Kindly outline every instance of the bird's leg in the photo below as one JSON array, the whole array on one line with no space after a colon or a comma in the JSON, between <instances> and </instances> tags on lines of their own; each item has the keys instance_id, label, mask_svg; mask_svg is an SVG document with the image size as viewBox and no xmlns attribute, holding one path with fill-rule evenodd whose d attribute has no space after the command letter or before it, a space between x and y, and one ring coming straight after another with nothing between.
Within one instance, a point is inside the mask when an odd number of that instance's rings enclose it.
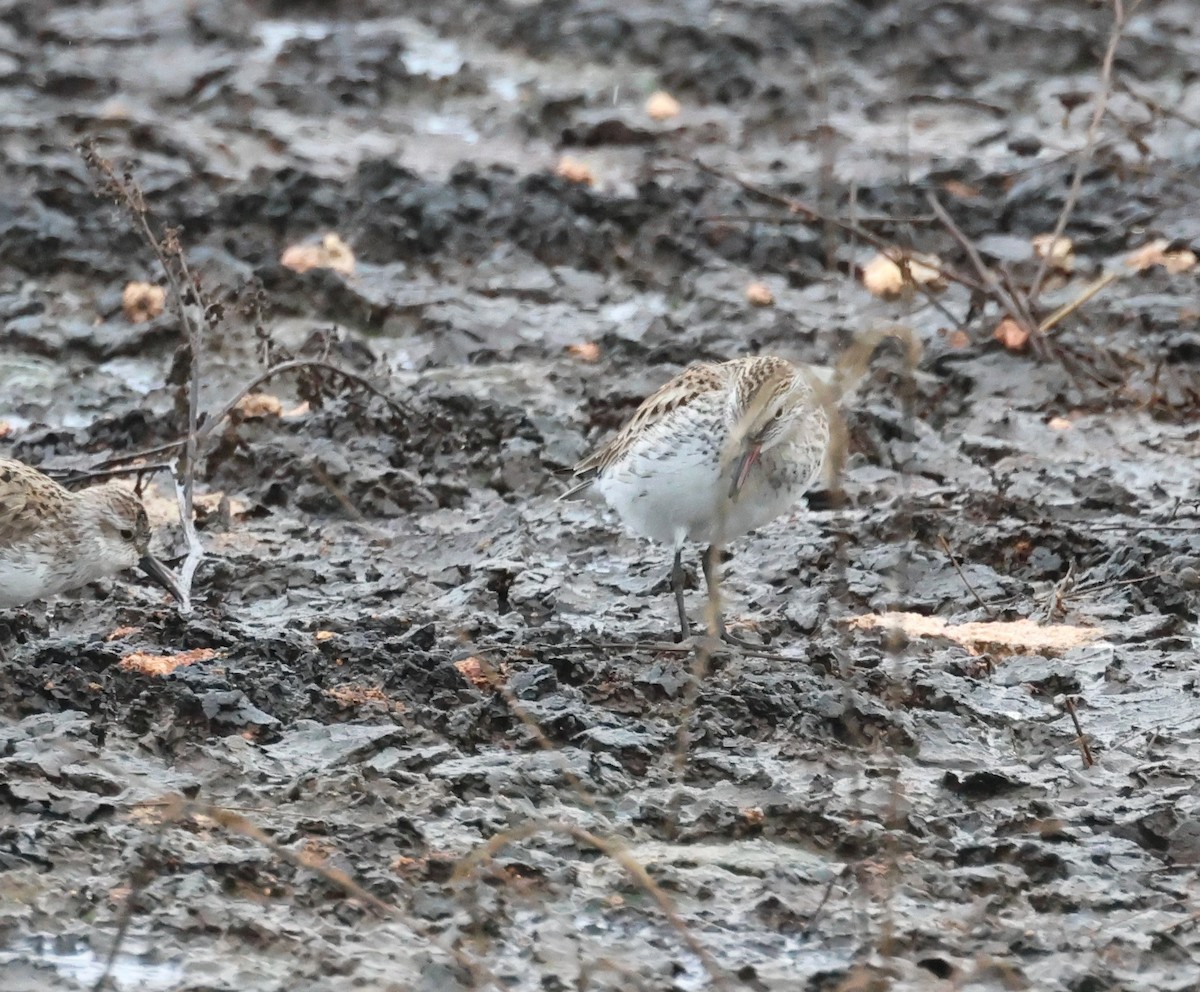
<instances>
[{"instance_id":1,"label":"bird's leg","mask_svg":"<svg viewBox=\"0 0 1200 992\"><path fill-rule=\"evenodd\" d=\"M724 638L726 632L722 615L719 604L717 587L714 581L717 559L719 552L717 546L713 545L705 549L702 558L702 564L710 606L710 610L715 607L717 632L720 637Z\"/></svg>"},{"instance_id":2,"label":"bird's leg","mask_svg":"<svg viewBox=\"0 0 1200 992\"><path fill-rule=\"evenodd\" d=\"M684 600L684 574L682 562L682 548L676 548L671 575L671 582L675 598L680 624L680 640L685 641L689 638L691 633Z\"/></svg>"},{"instance_id":3,"label":"bird's leg","mask_svg":"<svg viewBox=\"0 0 1200 992\"><path fill-rule=\"evenodd\" d=\"M703 556L703 568L710 602L716 613L717 636L724 642L737 647L752 650L760 650L763 645L741 639L731 633L726 629L719 603L716 580L716 570L719 564L719 548L715 544L707 548Z\"/></svg>"}]
</instances>

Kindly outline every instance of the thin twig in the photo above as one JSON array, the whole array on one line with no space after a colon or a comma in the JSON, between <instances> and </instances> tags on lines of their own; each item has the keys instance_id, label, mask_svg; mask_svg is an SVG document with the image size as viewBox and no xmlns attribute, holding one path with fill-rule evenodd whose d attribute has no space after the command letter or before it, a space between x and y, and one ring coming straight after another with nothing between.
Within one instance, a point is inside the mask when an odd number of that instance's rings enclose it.
<instances>
[{"instance_id":1,"label":"thin twig","mask_svg":"<svg viewBox=\"0 0 1200 992\"><path fill-rule=\"evenodd\" d=\"M358 900L379 915L397 920L451 957L472 976L475 986L485 983L500 989L504 987L489 969L457 948L444 942L437 936L426 933L397 907L370 893L344 871L329 866L323 858L294 851L282 845L246 817L230 809L170 794L158 802L141 805L158 807L163 811L155 827L154 846L160 844L163 828L168 824L195 820L199 815L209 819L228 832L250 838L295 867L313 872L348 896ZM92 992L103 992L132 922L136 899L150 879L143 858L131 874L131 884L118 916L118 928L103 971L92 988Z\"/></svg>"},{"instance_id":2,"label":"thin twig","mask_svg":"<svg viewBox=\"0 0 1200 992\"><path fill-rule=\"evenodd\" d=\"M163 443L129 453L117 455L100 462L94 467L93 472L105 471L153 456L164 455L175 450L184 444L187 439L181 438L173 441ZM130 469L116 469L117 472L126 472ZM166 464L166 468L170 469L174 466Z\"/></svg>"},{"instance_id":3,"label":"thin twig","mask_svg":"<svg viewBox=\"0 0 1200 992\"><path fill-rule=\"evenodd\" d=\"M314 369L328 372L355 383L384 401L393 412L412 419L417 416L416 411L384 392L361 374L340 367L326 361L310 359L294 359L278 363L265 370L242 387L236 395L213 417L206 416L197 433L197 441L202 442L217 429L245 397L267 381L286 372L302 369ZM185 445L188 439L184 437L123 455L117 455L98 464L95 471L105 470L150 456L163 454Z\"/></svg>"},{"instance_id":4,"label":"thin twig","mask_svg":"<svg viewBox=\"0 0 1200 992\"><path fill-rule=\"evenodd\" d=\"M814 929L831 894L838 875L831 875L828 881L822 896L812 914L800 932L801 936L806 935Z\"/></svg>"},{"instance_id":5,"label":"thin twig","mask_svg":"<svg viewBox=\"0 0 1200 992\"><path fill-rule=\"evenodd\" d=\"M187 400L188 409L187 432L176 483L180 499L181 523L188 548L188 554L178 579L178 586L182 594L178 612L185 615L191 611L190 590L195 571L204 556L204 549L195 528L193 506L200 382L199 369L202 329L191 312L183 284L194 294L198 294L176 232L169 228L162 239L152 229L143 192L131 175L118 176L113 164L100 155L93 141L87 141L79 148L85 164L105 180L106 190L124 206L133 220L136 231L157 257L171 292L172 303L189 352L190 372Z\"/></svg>"},{"instance_id":6,"label":"thin twig","mask_svg":"<svg viewBox=\"0 0 1200 992\"><path fill-rule=\"evenodd\" d=\"M103 992L108 985L114 966L127 937L133 918L137 899L153 877L147 868L145 854L140 854L137 863L130 869L128 890L121 904L117 917L118 925L101 973L92 987L92 992ZM151 844L156 852L161 839L162 824L156 826Z\"/></svg>"},{"instance_id":7,"label":"thin twig","mask_svg":"<svg viewBox=\"0 0 1200 992\"><path fill-rule=\"evenodd\" d=\"M708 950L693 934L667 894L650 875L646 868L618 841L604 839L577 825L559 821L542 820L529 822L495 835L460 862L455 872L455 878L461 879L471 872L482 862L491 858L502 848L510 843L547 831L565 834L579 842L590 846L617 863L631 876L638 886L651 896L664 916L703 965L716 988L729 989L729 984L724 972Z\"/></svg>"},{"instance_id":8,"label":"thin twig","mask_svg":"<svg viewBox=\"0 0 1200 992\"><path fill-rule=\"evenodd\" d=\"M203 343L202 326L199 321L192 319L183 322L190 335L190 381L188 393L188 410L187 431L182 460L181 520L188 552L180 571L180 585L185 597L181 612L190 611L190 590L195 573L206 553L195 528L194 508L195 473L198 455L198 437L200 372ZM192 277L182 246L177 239L177 234L172 231L169 236L183 279L199 300L198 284ZM178 311L182 320L186 311L186 303L176 284L171 281Z\"/></svg>"},{"instance_id":9,"label":"thin twig","mask_svg":"<svg viewBox=\"0 0 1200 992\"><path fill-rule=\"evenodd\" d=\"M295 359L281 362L268 368L245 385L214 417L205 420L198 432L198 439L202 440L209 436L233 411L245 397L267 381L283 373L304 368L323 370L356 383L384 401L393 411L408 417L415 417L415 411L385 393L362 375L339 367L328 362L308 359Z\"/></svg>"},{"instance_id":10,"label":"thin twig","mask_svg":"<svg viewBox=\"0 0 1200 992\"><path fill-rule=\"evenodd\" d=\"M771 226L787 226L795 224L813 224L813 218L809 216L795 216L757 215L746 213L727 213L725 214L711 214L700 218L703 222L714 223L759 223ZM852 219L840 222L847 225L864 224L894 225L905 224L929 224L937 218L931 214L896 215L871 215L855 214Z\"/></svg>"},{"instance_id":11,"label":"thin twig","mask_svg":"<svg viewBox=\"0 0 1200 992\"><path fill-rule=\"evenodd\" d=\"M276 856L298 868L314 872L324 880L383 916L399 920L408 928L451 956L462 967L470 973L476 984L486 982L498 988L503 988L497 977L482 964L467 955L459 949L422 930L415 921L408 917L398 907L379 898L365 889L344 871L329 866L323 859L294 851L277 842L248 818L225 808L179 797L170 797L166 806L167 819L192 819L198 814L207 817L229 832L250 838L265 847Z\"/></svg>"},{"instance_id":12,"label":"thin twig","mask_svg":"<svg viewBox=\"0 0 1200 992\"><path fill-rule=\"evenodd\" d=\"M786 662L806 662L805 658L787 655L776 652L726 644L718 639L714 641L706 635L703 639L695 638L682 642L647 641L627 643L602 641L592 643L593 647L612 650L647 651L662 653L690 654L704 647L712 657L724 654L734 654Z\"/></svg>"},{"instance_id":13,"label":"thin twig","mask_svg":"<svg viewBox=\"0 0 1200 992\"><path fill-rule=\"evenodd\" d=\"M1098 93L1090 122L1086 134L1084 147L1076 163L1069 192L1050 239L1051 246L1063 235L1080 195L1084 173L1093 159L1097 139L1112 91L1112 73L1116 52L1129 19L1142 0L1132 0L1127 10L1123 0L1113 0L1114 21L1108 44L1101 64ZM1041 259L1028 295L1031 300L1038 299L1051 259L1051 253L1047 252Z\"/></svg>"},{"instance_id":14,"label":"thin twig","mask_svg":"<svg viewBox=\"0 0 1200 992\"><path fill-rule=\"evenodd\" d=\"M708 165L698 159L693 159L694 166L701 171L735 184L755 196L783 207L812 221L839 228L877 249L902 269L907 272L908 253L900 247L882 238L858 224L833 217L827 217L817 210L795 199L775 192L743 178ZM922 259L922 263L946 279L981 293L986 292L985 287L973 278L940 262ZM924 296L932 306L957 328L962 323L937 297L936 293L925 284L909 279L908 283Z\"/></svg>"},{"instance_id":15,"label":"thin twig","mask_svg":"<svg viewBox=\"0 0 1200 992\"><path fill-rule=\"evenodd\" d=\"M1109 272L1090 283L1075 299L1064 305L1041 321L1036 329L1039 334L1045 334L1068 316L1074 312L1109 285L1120 278L1120 274L1115 272Z\"/></svg>"},{"instance_id":16,"label":"thin twig","mask_svg":"<svg viewBox=\"0 0 1200 992\"><path fill-rule=\"evenodd\" d=\"M1124 91L1154 113L1173 118L1196 130L1200 130L1200 119L1188 115L1175 108L1163 104L1141 92L1126 80L1120 79L1113 82L1116 88Z\"/></svg>"},{"instance_id":17,"label":"thin twig","mask_svg":"<svg viewBox=\"0 0 1200 992\"><path fill-rule=\"evenodd\" d=\"M963 248L976 271L986 292L1007 311L1010 317L1028 330L1032 325L1027 308L1021 305L1016 298L1005 289L992 271L986 266L974 245L955 223L941 203L935 193L928 191L926 196L932 210L958 244Z\"/></svg>"},{"instance_id":18,"label":"thin twig","mask_svg":"<svg viewBox=\"0 0 1200 992\"><path fill-rule=\"evenodd\" d=\"M710 556L707 564L703 566L711 577L707 590L705 617L706 636L697 640L689 679L684 688L684 694L681 703L674 758L675 775L682 779L690 750L691 740L689 724L697 706L702 686L710 671L715 645L720 645L721 610L718 568L720 556L719 543L703 550L702 555ZM719 523L718 532L724 527Z\"/></svg>"},{"instance_id":19,"label":"thin twig","mask_svg":"<svg viewBox=\"0 0 1200 992\"><path fill-rule=\"evenodd\" d=\"M66 470L66 474L59 477L57 472L50 470L45 473L54 478L58 478L64 485L69 487L81 482L133 475L141 476L160 471L170 471L174 467L166 461L149 464L129 465L122 467L109 467L109 463L102 463L94 469Z\"/></svg>"},{"instance_id":20,"label":"thin twig","mask_svg":"<svg viewBox=\"0 0 1200 992\"><path fill-rule=\"evenodd\" d=\"M1095 762L1086 736L1083 731L1078 718L1073 697L1067 696L1064 702L1064 706L1071 718L1077 735L1077 742L1080 748L1084 767L1089 768L1093 766Z\"/></svg>"},{"instance_id":21,"label":"thin twig","mask_svg":"<svg viewBox=\"0 0 1200 992\"><path fill-rule=\"evenodd\" d=\"M984 601L966 576L957 559L953 553L945 536L939 533L938 539L943 549L963 584L972 595L978 604L985 612L989 619L994 620L996 615Z\"/></svg>"},{"instance_id":22,"label":"thin twig","mask_svg":"<svg viewBox=\"0 0 1200 992\"><path fill-rule=\"evenodd\" d=\"M558 759L563 776L584 805L593 810L598 810L597 802L578 776L571 770L563 754L549 738L539 723L520 702L494 665L485 658L480 656L479 648L474 656L491 688L500 694L511 711L526 728L540 748Z\"/></svg>"}]
</instances>

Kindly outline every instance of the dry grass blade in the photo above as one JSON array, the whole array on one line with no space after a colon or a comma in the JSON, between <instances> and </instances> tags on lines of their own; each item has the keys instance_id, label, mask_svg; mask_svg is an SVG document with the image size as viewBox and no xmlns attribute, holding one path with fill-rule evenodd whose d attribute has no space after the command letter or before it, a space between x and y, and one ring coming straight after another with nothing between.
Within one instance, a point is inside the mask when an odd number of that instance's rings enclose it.
<instances>
[{"instance_id":1,"label":"dry grass blade","mask_svg":"<svg viewBox=\"0 0 1200 992\"><path fill-rule=\"evenodd\" d=\"M499 693L511 711L526 728L541 749L556 756L560 761L562 773L583 804L594 810L598 808L595 799L580 780L568 766L561 752L549 738L538 722L522 705L495 667L477 653L475 658L490 687Z\"/></svg>"},{"instance_id":2,"label":"dry grass blade","mask_svg":"<svg viewBox=\"0 0 1200 992\"><path fill-rule=\"evenodd\" d=\"M839 404L866 375L876 351L884 341L894 340L904 348L905 367L910 372L916 370L923 353L922 344L913 329L905 325L892 325L887 327L861 331L839 357L835 365L835 374L828 387L833 390L832 401Z\"/></svg>"},{"instance_id":3,"label":"dry grass blade","mask_svg":"<svg viewBox=\"0 0 1200 992\"><path fill-rule=\"evenodd\" d=\"M703 965L714 986L720 989L730 989L726 975L707 949L695 936L679 914L667 893L655 882L646 869L618 840L606 840L579 826L559 821L544 820L530 822L495 835L484 844L458 863L454 877L459 880L474 872L483 862L492 858L506 845L546 832L560 833L591 847L620 865L640 888L652 898L664 916Z\"/></svg>"},{"instance_id":4,"label":"dry grass blade","mask_svg":"<svg viewBox=\"0 0 1200 992\"><path fill-rule=\"evenodd\" d=\"M703 964L718 988L726 988L725 980L718 965L681 918L667 895L653 880L644 866L616 839L607 840L581 827L556 821L536 821L494 836L482 847L461 861L455 873L455 878L462 878L507 844L547 831L564 833L593 847L620 864L655 901L664 915ZM529 731L540 748L561 758L561 753L537 722L520 703L494 667L476 653L474 657L489 685L502 696L512 712ZM598 809L595 799L563 760L563 775L587 808ZM708 652L702 647L698 653L697 666L708 664Z\"/></svg>"},{"instance_id":5,"label":"dry grass blade","mask_svg":"<svg viewBox=\"0 0 1200 992\"><path fill-rule=\"evenodd\" d=\"M1083 177L1093 158L1100 127L1106 113L1113 86L1113 67L1116 53L1129 20L1140 4L1141 0L1134 0L1126 7L1124 0L1113 0L1114 22L1100 70L1099 89L1086 135L1082 153L1078 156L1067 197L1051 235L1052 242L1063 236L1081 192ZM1036 301L1049 269L1050 258L1042 257L1029 292L1029 298Z\"/></svg>"},{"instance_id":6,"label":"dry grass blade","mask_svg":"<svg viewBox=\"0 0 1200 992\"><path fill-rule=\"evenodd\" d=\"M710 670L714 647L722 641L722 610L720 590L720 561L726 541L724 536L726 520L733 498L731 491L723 491L719 497L718 516L715 527L716 539L704 552L704 568L706 579L705 637L698 641L690 675L681 705L674 758L675 775L682 777L691 744L689 725L699 697L701 687ZM725 478L730 472L753 425L757 423L773 399L773 390L765 383L759 387L753 400L731 430L719 458L718 478Z\"/></svg>"},{"instance_id":7,"label":"dry grass blade","mask_svg":"<svg viewBox=\"0 0 1200 992\"><path fill-rule=\"evenodd\" d=\"M243 836L260 844L274 855L298 868L313 872L349 897L357 900L381 916L395 919L454 959L457 964L471 975L474 986L489 985L501 989L505 987L491 971L456 947L448 945L435 935L424 932L417 923L396 906L370 893L344 871L331 867L320 857L291 850L276 841L247 817L231 809L187 799L179 794L166 797L159 805L162 811L156 830L160 831L164 826L203 816L229 833ZM133 899L146 880L142 880L141 885L135 884L126 900L117 937L108 959L108 966L93 988L93 992L102 992L129 926Z\"/></svg>"},{"instance_id":8,"label":"dry grass blade","mask_svg":"<svg viewBox=\"0 0 1200 992\"><path fill-rule=\"evenodd\" d=\"M1068 316L1073 313L1121 276L1115 272L1109 272L1098 278L1088 285L1076 298L1064 305L1044 319L1037 327L1038 334L1045 334Z\"/></svg>"}]
</instances>

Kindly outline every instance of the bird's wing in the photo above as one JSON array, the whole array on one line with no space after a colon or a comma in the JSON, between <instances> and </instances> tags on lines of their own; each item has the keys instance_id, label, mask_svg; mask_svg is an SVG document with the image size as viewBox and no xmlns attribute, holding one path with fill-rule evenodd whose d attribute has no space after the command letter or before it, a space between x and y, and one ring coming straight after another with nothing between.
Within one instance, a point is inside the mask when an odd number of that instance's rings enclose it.
<instances>
[{"instance_id":1,"label":"bird's wing","mask_svg":"<svg viewBox=\"0 0 1200 992\"><path fill-rule=\"evenodd\" d=\"M21 463L0 459L0 547L10 546L24 540L41 528L44 516L57 494L52 488L43 494L50 498L45 501L35 500L35 496L43 487L36 485L37 481L50 481ZM31 484L31 473L35 484Z\"/></svg>"},{"instance_id":2,"label":"bird's wing","mask_svg":"<svg viewBox=\"0 0 1200 992\"><path fill-rule=\"evenodd\" d=\"M623 427L605 444L577 464L573 470L577 483L559 498L564 499L582 492L607 467L622 457L636 439L662 424L702 394L726 388L726 381L720 365L706 363L690 366L643 401L628 423Z\"/></svg>"}]
</instances>

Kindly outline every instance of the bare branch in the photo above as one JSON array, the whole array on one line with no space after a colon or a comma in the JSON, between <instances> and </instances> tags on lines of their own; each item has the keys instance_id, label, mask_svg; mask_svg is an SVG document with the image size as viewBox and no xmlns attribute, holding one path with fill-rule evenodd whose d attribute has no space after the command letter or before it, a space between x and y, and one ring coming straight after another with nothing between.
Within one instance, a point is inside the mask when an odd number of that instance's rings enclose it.
<instances>
[{"instance_id":1,"label":"bare branch","mask_svg":"<svg viewBox=\"0 0 1200 992\"><path fill-rule=\"evenodd\" d=\"M1112 72L1116 52L1129 19L1139 6L1142 0L1132 0L1127 10L1123 0L1113 0L1114 22L1100 70L1099 88L1091 120L1087 129L1084 147L1077 160L1068 195L1051 236L1051 244L1055 243L1065 230L1080 195L1084 173L1092 161L1099 132L1112 92ZM1029 299L1036 300L1039 295L1049 267L1051 253L1046 253L1042 258L1029 292Z\"/></svg>"}]
</instances>

